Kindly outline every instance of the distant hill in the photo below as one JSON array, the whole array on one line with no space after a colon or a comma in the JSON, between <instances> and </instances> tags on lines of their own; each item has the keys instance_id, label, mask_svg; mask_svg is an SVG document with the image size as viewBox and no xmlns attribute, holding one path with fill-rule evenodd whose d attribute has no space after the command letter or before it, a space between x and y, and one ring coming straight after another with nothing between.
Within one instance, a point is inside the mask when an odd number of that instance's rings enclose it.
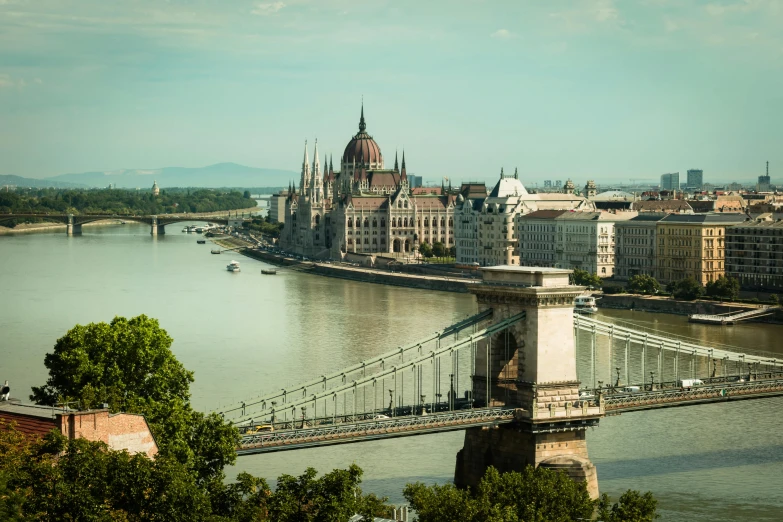
<instances>
[{"instance_id":1,"label":"distant hill","mask_svg":"<svg viewBox=\"0 0 783 522\"><path fill-rule=\"evenodd\" d=\"M55 181L51 179L39 179L27 178L14 175L0 175L0 187L8 185L26 188L30 187L35 188L45 188L49 187L56 188L85 188L88 186L80 183L73 183L61 181Z\"/></svg>"},{"instance_id":2,"label":"distant hill","mask_svg":"<svg viewBox=\"0 0 783 522\"><path fill-rule=\"evenodd\" d=\"M298 181L300 174L292 171L249 167L233 163L221 163L199 168L170 167L155 169L126 169L103 172L91 172L64 174L48 178L51 181L82 184L87 186L103 188L113 183L116 188L150 188L155 180L160 187L252 187L287 186L290 180Z\"/></svg>"}]
</instances>

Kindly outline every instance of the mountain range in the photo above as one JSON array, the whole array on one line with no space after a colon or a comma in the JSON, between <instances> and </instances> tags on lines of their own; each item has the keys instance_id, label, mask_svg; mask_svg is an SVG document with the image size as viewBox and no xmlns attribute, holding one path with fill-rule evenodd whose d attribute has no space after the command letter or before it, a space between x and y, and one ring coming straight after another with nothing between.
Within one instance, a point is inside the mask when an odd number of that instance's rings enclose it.
<instances>
[{"instance_id":1,"label":"mountain range","mask_svg":"<svg viewBox=\"0 0 783 522\"><path fill-rule=\"evenodd\" d=\"M64 174L42 179L23 178L18 176L0 176L0 185L14 185L22 187L93 188L105 188L111 184L116 188L150 188L156 180L160 187L286 187L291 180L298 181L299 173L285 170L250 167L233 163L221 163L199 168L171 167L155 169L123 169L112 171L102 171Z\"/></svg>"}]
</instances>

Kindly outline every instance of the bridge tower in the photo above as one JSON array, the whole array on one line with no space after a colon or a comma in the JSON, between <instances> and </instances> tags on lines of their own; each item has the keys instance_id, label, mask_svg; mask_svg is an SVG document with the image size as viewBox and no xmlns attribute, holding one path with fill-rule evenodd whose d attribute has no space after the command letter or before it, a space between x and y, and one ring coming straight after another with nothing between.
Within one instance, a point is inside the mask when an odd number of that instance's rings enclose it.
<instances>
[{"instance_id":1,"label":"bridge tower","mask_svg":"<svg viewBox=\"0 0 783 522\"><path fill-rule=\"evenodd\" d=\"M477 405L514 407L516 422L491 428L470 428L466 430L464 444L457 457L454 483L461 487L477 485L489 465L501 471L521 471L527 464L563 470L573 478L586 481L590 495L596 499L598 495L597 473L588 457L586 441L586 428L597 425L604 411L600 403L580 401L576 367L573 314L573 301L585 288L568 284L570 270L535 267L497 266L482 269L484 281L470 290L476 295L480 311L492 308L492 322L498 322L524 311L527 316L505 331L478 343L474 357L473 396Z\"/></svg>"}]
</instances>

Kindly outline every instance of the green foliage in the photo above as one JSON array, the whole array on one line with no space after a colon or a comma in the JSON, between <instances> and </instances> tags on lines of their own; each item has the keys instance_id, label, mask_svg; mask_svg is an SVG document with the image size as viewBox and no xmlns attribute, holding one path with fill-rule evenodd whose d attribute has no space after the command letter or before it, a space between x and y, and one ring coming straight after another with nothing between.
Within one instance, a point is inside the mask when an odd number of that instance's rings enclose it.
<instances>
[{"instance_id":1,"label":"green foliage","mask_svg":"<svg viewBox=\"0 0 783 522\"><path fill-rule=\"evenodd\" d=\"M628 282L627 288L630 293L644 294L649 295L655 295L660 291L661 287L658 281L652 276L644 274L640 274L631 277Z\"/></svg>"},{"instance_id":2,"label":"green foliage","mask_svg":"<svg viewBox=\"0 0 783 522\"><path fill-rule=\"evenodd\" d=\"M657 500L653 498L652 494L648 492L641 494L637 491L628 490L620 496L619 502L612 505L610 499L606 494L602 495L598 503L598 519L607 522L651 522L661 516L656 513L657 505Z\"/></svg>"},{"instance_id":3,"label":"green foliage","mask_svg":"<svg viewBox=\"0 0 783 522\"><path fill-rule=\"evenodd\" d=\"M768 299L770 303L771 303L776 305L780 303L778 295L774 294L771 294Z\"/></svg>"},{"instance_id":4,"label":"green foliage","mask_svg":"<svg viewBox=\"0 0 783 522\"><path fill-rule=\"evenodd\" d=\"M597 288L602 286L602 281L600 277L596 274L592 274L588 271L577 268L575 268L572 273L571 278L572 284L582 286L593 287Z\"/></svg>"},{"instance_id":5,"label":"green foliage","mask_svg":"<svg viewBox=\"0 0 783 522\"><path fill-rule=\"evenodd\" d=\"M457 520L471 522L571 521L582 518L589 519L594 511L594 503L589 496L584 482L576 482L563 473L547 469L528 466L523 472L500 473L494 468L489 468L476 489L468 491L459 490L451 484L428 487L420 483L410 484L404 490L405 497L418 514L420 522L438 522L446 520Z\"/></svg>"},{"instance_id":6,"label":"green foliage","mask_svg":"<svg viewBox=\"0 0 783 522\"><path fill-rule=\"evenodd\" d=\"M617 294L625 292L625 288L620 284L607 282L608 283L603 283L602 287L602 291L606 294Z\"/></svg>"},{"instance_id":7,"label":"green foliage","mask_svg":"<svg viewBox=\"0 0 783 522\"><path fill-rule=\"evenodd\" d=\"M283 223L272 223L262 216L253 216L250 222L244 222L243 226L251 231L267 236L278 238L283 227Z\"/></svg>"},{"instance_id":8,"label":"green foliage","mask_svg":"<svg viewBox=\"0 0 783 522\"><path fill-rule=\"evenodd\" d=\"M129 215L210 212L225 210L248 209L257 206L256 200L244 197L241 192L209 189L166 189L157 197L147 190L143 191L114 189L91 190L79 189L47 189L0 192L0 213L103 214Z\"/></svg>"},{"instance_id":9,"label":"green foliage","mask_svg":"<svg viewBox=\"0 0 783 522\"><path fill-rule=\"evenodd\" d=\"M433 248L427 243L421 243L419 246L419 251L422 256L426 258L430 258L434 256Z\"/></svg>"},{"instance_id":10,"label":"green foliage","mask_svg":"<svg viewBox=\"0 0 783 522\"><path fill-rule=\"evenodd\" d=\"M740 283L738 279L724 276L719 276L719 278L714 281L707 282L706 287L706 295L713 297L717 297L727 299L736 299L739 295Z\"/></svg>"},{"instance_id":11,"label":"green foliage","mask_svg":"<svg viewBox=\"0 0 783 522\"><path fill-rule=\"evenodd\" d=\"M448 250L444 244L440 242L434 242L432 248L433 253L435 257L444 257L448 254Z\"/></svg>"},{"instance_id":12,"label":"green foliage","mask_svg":"<svg viewBox=\"0 0 783 522\"><path fill-rule=\"evenodd\" d=\"M690 300L694 300L700 298L704 293L704 289L700 283L696 281L692 276L688 278L684 279L667 284L666 289L675 299Z\"/></svg>"},{"instance_id":13,"label":"green foliage","mask_svg":"<svg viewBox=\"0 0 783 522\"><path fill-rule=\"evenodd\" d=\"M111 411L144 414L164 456L175 458L192 469L199 484L223 479L223 466L233 463L236 459L235 448L239 439L238 431L215 414L205 415L191 409L189 387L194 375L184 368L170 350L172 340L155 319L142 315L131 319L117 317L110 323L92 323L85 326L77 325L57 341L53 352L46 355L45 364L50 373L45 385L32 388L31 400L40 404L51 405L64 402L77 402L81 408L96 408L106 403Z\"/></svg>"},{"instance_id":14,"label":"green foliage","mask_svg":"<svg viewBox=\"0 0 783 522\"><path fill-rule=\"evenodd\" d=\"M456 258L456 246L453 246L448 249L448 256L451 257Z\"/></svg>"}]
</instances>

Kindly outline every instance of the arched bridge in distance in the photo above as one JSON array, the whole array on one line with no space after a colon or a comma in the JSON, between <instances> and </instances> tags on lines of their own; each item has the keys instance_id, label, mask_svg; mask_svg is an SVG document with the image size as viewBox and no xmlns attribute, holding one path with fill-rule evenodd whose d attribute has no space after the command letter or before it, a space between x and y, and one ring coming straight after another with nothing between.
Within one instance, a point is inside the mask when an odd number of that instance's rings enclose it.
<instances>
[{"instance_id":1,"label":"arched bridge in distance","mask_svg":"<svg viewBox=\"0 0 783 522\"><path fill-rule=\"evenodd\" d=\"M206 215L202 213L194 214L187 213L179 214L145 215L101 214L53 214L31 213L20 213L0 214L0 223L11 220L38 219L65 224L67 235L77 235L82 233L82 225L93 222L105 220L113 220L132 221L151 225L151 235L164 234L166 225L184 222L206 222L227 225L233 212L236 218L250 216L248 209L239 209Z\"/></svg>"},{"instance_id":2,"label":"arched bridge in distance","mask_svg":"<svg viewBox=\"0 0 783 522\"><path fill-rule=\"evenodd\" d=\"M328 374L226 407L221 413L244 433L237 454L246 455L465 429L465 445L457 456L455 482L460 485L476 484L489 464L506 471L522 469L529 464L562 469L575 478L586 480L592 496L598 493L595 469L588 459L585 431L605 415L783 395L783 358L730 347L705 346L690 339L622 326L574 313L573 301L585 288L568 284L569 270L502 266L482 269L485 280L471 289L478 301L479 313L405 346Z\"/></svg>"}]
</instances>

